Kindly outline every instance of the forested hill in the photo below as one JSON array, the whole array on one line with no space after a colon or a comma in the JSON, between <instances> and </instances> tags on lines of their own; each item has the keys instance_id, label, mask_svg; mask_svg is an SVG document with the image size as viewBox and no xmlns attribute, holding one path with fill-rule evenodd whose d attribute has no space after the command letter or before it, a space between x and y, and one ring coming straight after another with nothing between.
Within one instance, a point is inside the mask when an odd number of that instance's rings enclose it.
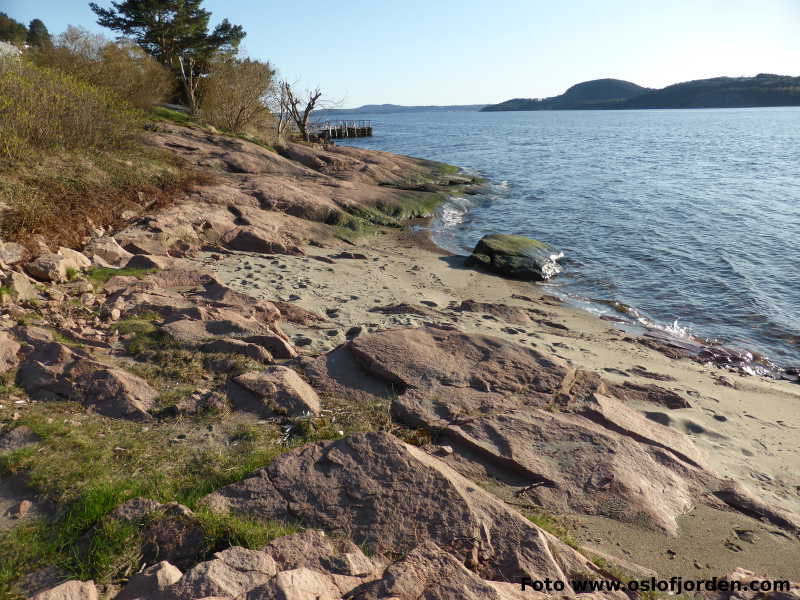
<instances>
[{"instance_id":1,"label":"forested hill","mask_svg":"<svg viewBox=\"0 0 800 600\"><path fill-rule=\"evenodd\" d=\"M382 114L412 112L449 111L478 111L486 106L485 104L471 105L426 106L406 106L391 104L386 104L376 105L372 104L350 109L324 109L313 112L315 116L329 116L333 117L343 115L360 113L377 114Z\"/></svg>"},{"instance_id":2,"label":"forested hill","mask_svg":"<svg viewBox=\"0 0 800 600\"><path fill-rule=\"evenodd\" d=\"M671 85L659 90L654 90L631 99L625 103L625 108L720 108L774 106L800 106L800 77L795 77L770 74L760 74L754 77L722 77L692 81Z\"/></svg>"},{"instance_id":3,"label":"forested hill","mask_svg":"<svg viewBox=\"0 0 800 600\"><path fill-rule=\"evenodd\" d=\"M622 80L606 79L590 81L575 85L559 96L543 99L516 99L485 107L482 111L519 111L552 110L679 108L724 108L778 106L800 106L800 77L769 74L760 74L754 77L721 77L673 84L662 89L647 89Z\"/></svg>"},{"instance_id":4,"label":"forested hill","mask_svg":"<svg viewBox=\"0 0 800 600\"><path fill-rule=\"evenodd\" d=\"M498 111L518 111L541 110L608 108L615 104L619 104L631 98L642 95L650 90L631 82L615 79L598 79L577 84L571 87L561 95L542 99L513 99L499 104L486 106L481 110L485 112Z\"/></svg>"}]
</instances>

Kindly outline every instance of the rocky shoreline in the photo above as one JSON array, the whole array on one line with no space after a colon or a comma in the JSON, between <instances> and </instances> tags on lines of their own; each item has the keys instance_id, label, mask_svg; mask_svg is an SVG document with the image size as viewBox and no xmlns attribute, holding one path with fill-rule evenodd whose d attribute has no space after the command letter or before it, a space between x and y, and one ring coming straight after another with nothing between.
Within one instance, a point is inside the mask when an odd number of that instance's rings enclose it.
<instances>
[{"instance_id":1,"label":"rocky shoreline","mask_svg":"<svg viewBox=\"0 0 800 600\"><path fill-rule=\"evenodd\" d=\"M97 233L80 252L37 241L28 247L0 242L0 377L1 527L8 539L35 522L63 530L87 495L113 483L106 509L70 532L62 547L18 570L10 596L73 598L522 598L518 578L573 580L659 576L800 579L800 452L795 441L800 425L797 385L734 373L666 351L664 343L630 336L606 321L565 305L533 284L470 268L465 258L439 252L402 224L428 215L447 194L478 182L444 165L372 151L292 145L278 152L204 130L164 125L150 139L215 177L174 206L130 216L125 230ZM267 533L257 542L242 533L244 526ZM96 461L94 469L77 468L81 455Z\"/></svg>"}]
</instances>

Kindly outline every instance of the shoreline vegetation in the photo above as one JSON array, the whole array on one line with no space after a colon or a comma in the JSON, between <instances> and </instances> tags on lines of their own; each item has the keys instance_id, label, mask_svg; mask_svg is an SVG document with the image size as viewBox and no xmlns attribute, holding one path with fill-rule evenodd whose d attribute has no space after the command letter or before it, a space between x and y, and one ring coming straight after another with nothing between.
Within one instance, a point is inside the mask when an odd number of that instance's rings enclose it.
<instances>
[{"instance_id":1,"label":"shoreline vegetation","mask_svg":"<svg viewBox=\"0 0 800 600\"><path fill-rule=\"evenodd\" d=\"M192 48L161 47L135 1L93 8L103 23L135 40L111 42L74 29L53 40L42 23L9 28L30 47L0 65L0 598L73 599L301 598L521 600L520 578L582 581L723 577L730 581L800 578L799 385L725 370L664 340L632 335L614 323L569 306L529 280L505 278L469 262L531 277L531 249L536 249L536 274L553 275L554 249L532 240L498 236L484 241L473 261L435 248L420 225L451 195L472 192L484 182L452 165L388 153L305 141L304 126L321 93L298 94L277 80L273 67L235 54L244 30L225 21L212 31L200 2L175 2L180 28L192 25ZM167 81L172 92L134 82ZM620 593L598 592L594 598L621 599ZM784 597L800 599L797 583Z\"/></svg>"}]
</instances>

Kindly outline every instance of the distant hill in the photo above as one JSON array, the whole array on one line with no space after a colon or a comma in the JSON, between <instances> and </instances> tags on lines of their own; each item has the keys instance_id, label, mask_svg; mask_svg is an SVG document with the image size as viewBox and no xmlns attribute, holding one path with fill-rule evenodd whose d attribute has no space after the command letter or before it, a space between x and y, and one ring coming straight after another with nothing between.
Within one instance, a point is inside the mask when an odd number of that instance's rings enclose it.
<instances>
[{"instance_id":1,"label":"distant hill","mask_svg":"<svg viewBox=\"0 0 800 600\"><path fill-rule=\"evenodd\" d=\"M571 87L561 95L549 98L539 99L513 99L499 104L487 106L480 110L485 112L498 111L562 110L567 109L585 109L606 108L612 105L621 103L629 99L646 93L650 90L631 82L615 79L598 79L577 84Z\"/></svg>"},{"instance_id":2,"label":"distant hill","mask_svg":"<svg viewBox=\"0 0 800 600\"><path fill-rule=\"evenodd\" d=\"M515 99L482 108L485 112L507 111L609 109L688 108L722 108L780 106L800 106L800 77L769 74L760 74L754 77L721 77L674 84L661 89L648 89L629 82L613 79L603 79L585 82L571 87L563 95L542 99Z\"/></svg>"},{"instance_id":3,"label":"distant hill","mask_svg":"<svg viewBox=\"0 0 800 600\"><path fill-rule=\"evenodd\" d=\"M659 90L653 90L625 102L625 108L719 108L742 107L783 106L800 106L800 77L795 77L771 74L760 74L755 77L741 77L737 78L723 77L685 82L671 85Z\"/></svg>"},{"instance_id":4,"label":"distant hill","mask_svg":"<svg viewBox=\"0 0 800 600\"><path fill-rule=\"evenodd\" d=\"M314 116L333 116L349 114L359 114L363 113L374 114L383 114L407 112L455 111L478 111L485 107L485 104L469 105L427 106L406 106L390 104L384 104L376 105L372 104L350 109L325 109L314 112Z\"/></svg>"}]
</instances>

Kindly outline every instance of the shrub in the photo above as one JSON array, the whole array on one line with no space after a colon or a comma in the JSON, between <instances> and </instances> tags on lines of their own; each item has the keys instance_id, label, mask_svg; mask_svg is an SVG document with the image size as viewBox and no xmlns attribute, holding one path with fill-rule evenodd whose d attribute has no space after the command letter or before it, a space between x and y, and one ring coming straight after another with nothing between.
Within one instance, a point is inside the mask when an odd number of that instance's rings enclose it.
<instances>
[{"instance_id":1,"label":"shrub","mask_svg":"<svg viewBox=\"0 0 800 600\"><path fill-rule=\"evenodd\" d=\"M130 40L123 39L113 43L102 35L92 34L84 29L70 26L65 33L59 35L52 46L42 48L33 53L36 64L62 71L90 84L110 89L134 107L147 109L169 97L173 89L174 78L168 69L159 63Z\"/></svg>"},{"instance_id":2,"label":"shrub","mask_svg":"<svg viewBox=\"0 0 800 600\"><path fill-rule=\"evenodd\" d=\"M263 133L270 125L272 118L266 102L275 85L274 79L275 71L268 62L227 57L217 60L213 65L209 75L202 83L200 111L203 119L218 128L235 133Z\"/></svg>"},{"instance_id":3,"label":"shrub","mask_svg":"<svg viewBox=\"0 0 800 600\"><path fill-rule=\"evenodd\" d=\"M84 148L112 149L126 146L138 128L140 116L109 90L101 89L54 70L37 67L26 61L7 61L0 68L0 155L15 159L27 158L32 150L56 151Z\"/></svg>"}]
</instances>

